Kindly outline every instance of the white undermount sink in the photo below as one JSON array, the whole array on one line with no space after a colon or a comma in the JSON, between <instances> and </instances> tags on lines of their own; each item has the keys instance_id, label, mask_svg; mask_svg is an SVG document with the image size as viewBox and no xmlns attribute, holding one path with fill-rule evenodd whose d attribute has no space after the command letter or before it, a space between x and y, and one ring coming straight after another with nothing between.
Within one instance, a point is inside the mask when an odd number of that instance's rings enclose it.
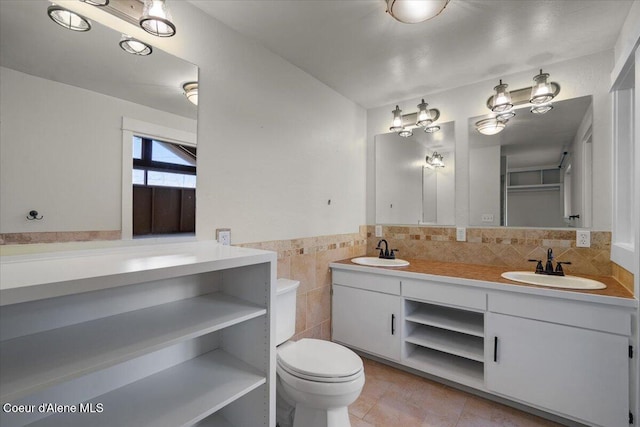
<instances>
[{"instance_id":1,"label":"white undermount sink","mask_svg":"<svg viewBox=\"0 0 640 427\"><path fill-rule=\"evenodd\" d=\"M351 260L351 262L361 265L369 266L386 267L399 267L408 266L409 262L405 260L399 259L386 259L374 257L359 257Z\"/></svg>"},{"instance_id":2,"label":"white undermount sink","mask_svg":"<svg viewBox=\"0 0 640 427\"><path fill-rule=\"evenodd\" d=\"M512 271L508 272L502 273L502 277L513 281L535 285L546 286L558 288L591 290L598 289L602 289L607 288L605 284L598 281L580 277L567 275L565 276L558 276L539 274L527 271Z\"/></svg>"}]
</instances>

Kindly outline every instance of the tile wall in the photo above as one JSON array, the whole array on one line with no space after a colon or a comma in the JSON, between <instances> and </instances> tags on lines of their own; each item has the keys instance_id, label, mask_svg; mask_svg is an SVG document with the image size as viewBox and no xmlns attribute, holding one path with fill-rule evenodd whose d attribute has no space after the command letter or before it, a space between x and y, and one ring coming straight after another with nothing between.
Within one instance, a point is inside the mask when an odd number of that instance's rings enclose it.
<instances>
[{"instance_id":1,"label":"tile wall","mask_svg":"<svg viewBox=\"0 0 640 427\"><path fill-rule=\"evenodd\" d=\"M535 266L528 259L546 260L547 249L552 248L556 261L568 261L573 264L566 266L565 271L582 274L612 276L612 262L610 261L611 233L591 231L591 248L576 248L575 243L575 231L569 230L524 229L504 228L467 228L467 242L456 242L456 227L429 227L383 226L383 235L393 249L399 249L398 257L419 258L440 261L502 266L520 270L533 270ZM367 226L367 254L376 255L375 247L380 238L375 237L374 226Z\"/></svg>"},{"instance_id":2,"label":"tile wall","mask_svg":"<svg viewBox=\"0 0 640 427\"><path fill-rule=\"evenodd\" d=\"M36 232L14 233L6 233L0 234L0 245L24 244L45 243L75 242L90 241L115 240L121 239L122 234L121 230L109 230L105 231L82 231L60 232Z\"/></svg>"},{"instance_id":3,"label":"tile wall","mask_svg":"<svg viewBox=\"0 0 640 427\"><path fill-rule=\"evenodd\" d=\"M277 277L294 279L301 281L297 293L297 312L295 341L302 338L314 338L330 340L331 335L331 298L330 294L331 274L329 267L329 263L339 260L364 255L367 247L366 226L362 226L359 233L315 237L244 244L238 246L274 251L278 253Z\"/></svg>"}]
</instances>

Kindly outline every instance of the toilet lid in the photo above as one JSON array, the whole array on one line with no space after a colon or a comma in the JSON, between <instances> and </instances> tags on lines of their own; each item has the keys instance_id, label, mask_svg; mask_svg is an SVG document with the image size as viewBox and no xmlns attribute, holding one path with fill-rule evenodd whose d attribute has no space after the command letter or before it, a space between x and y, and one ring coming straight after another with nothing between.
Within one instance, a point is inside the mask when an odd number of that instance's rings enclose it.
<instances>
[{"instance_id":1,"label":"toilet lid","mask_svg":"<svg viewBox=\"0 0 640 427\"><path fill-rule=\"evenodd\" d=\"M328 341L313 339L302 339L278 350L278 361L282 367L294 375L299 374L304 377L327 378L338 378L349 377L359 373L363 368L362 360L352 351L345 347L335 343Z\"/></svg>"}]
</instances>

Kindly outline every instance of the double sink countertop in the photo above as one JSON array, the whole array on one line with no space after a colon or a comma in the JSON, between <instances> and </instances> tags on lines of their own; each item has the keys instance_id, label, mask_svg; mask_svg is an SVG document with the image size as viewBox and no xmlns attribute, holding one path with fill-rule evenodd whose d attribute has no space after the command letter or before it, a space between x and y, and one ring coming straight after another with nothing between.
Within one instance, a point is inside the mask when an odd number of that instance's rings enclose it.
<instances>
[{"instance_id":1,"label":"double sink countertop","mask_svg":"<svg viewBox=\"0 0 640 427\"><path fill-rule=\"evenodd\" d=\"M410 262L409 266L399 267L373 267L358 265L347 259L334 262L330 267L351 270L378 273L388 275L395 275L409 278L438 280L439 277L453 279L449 281L464 285L487 287L499 290L517 290L529 293L551 296L558 296L562 295L571 299L589 300L601 302L609 298L596 298L600 297L609 297L617 299L615 305L621 305L629 307L637 307L638 301L631 292L611 276L593 276L577 274L567 271L566 274L600 281L606 285L606 289L590 290L562 289L519 283L503 278L501 274L515 269L507 267L443 262L412 258L402 258ZM511 289L505 288L504 285L518 287Z\"/></svg>"}]
</instances>

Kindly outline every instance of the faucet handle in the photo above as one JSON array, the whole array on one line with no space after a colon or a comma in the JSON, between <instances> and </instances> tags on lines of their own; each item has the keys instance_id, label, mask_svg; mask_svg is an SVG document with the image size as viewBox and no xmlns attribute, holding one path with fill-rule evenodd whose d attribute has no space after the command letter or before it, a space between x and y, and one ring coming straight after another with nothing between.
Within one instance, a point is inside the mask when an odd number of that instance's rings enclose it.
<instances>
[{"instance_id":1,"label":"faucet handle","mask_svg":"<svg viewBox=\"0 0 640 427\"><path fill-rule=\"evenodd\" d=\"M569 265L572 263L570 262L557 262L555 273L559 273L559 275L564 275L564 270L563 272L562 264Z\"/></svg>"},{"instance_id":2,"label":"faucet handle","mask_svg":"<svg viewBox=\"0 0 640 427\"><path fill-rule=\"evenodd\" d=\"M530 259L527 261L532 262L536 262L537 264L535 269L535 273L539 273L539 274L544 272L544 268L542 264L542 260Z\"/></svg>"},{"instance_id":3,"label":"faucet handle","mask_svg":"<svg viewBox=\"0 0 640 427\"><path fill-rule=\"evenodd\" d=\"M393 252L399 252L399 250L397 249L391 249L390 253L389 255L390 259L395 259L395 253Z\"/></svg>"},{"instance_id":4,"label":"faucet handle","mask_svg":"<svg viewBox=\"0 0 640 427\"><path fill-rule=\"evenodd\" d=\"M380 247L379 246L374 249L379 250L380 250L379 258L383 258L384 256L384 250Z\"/></svg>"}]
</instances>

